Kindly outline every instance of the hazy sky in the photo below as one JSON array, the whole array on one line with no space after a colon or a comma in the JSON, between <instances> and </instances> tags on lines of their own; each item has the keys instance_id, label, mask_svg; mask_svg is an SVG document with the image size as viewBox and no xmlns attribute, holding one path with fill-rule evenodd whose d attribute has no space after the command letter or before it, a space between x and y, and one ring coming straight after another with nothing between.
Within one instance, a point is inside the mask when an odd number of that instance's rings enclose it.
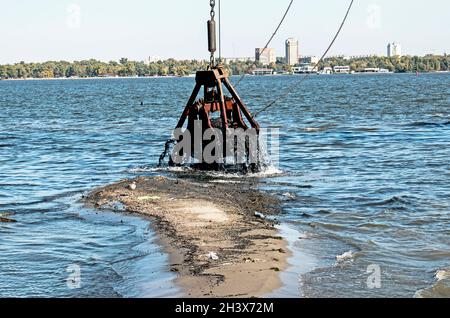
<instances>
[{"instance_id":1,"label":"hazy sky","mask_svg":"<svg viewBox=\"0 0 450 318\"><path fill-rule=\"evenodd\" d=\"M131 59L143 60L150 56L182 58L207 58L206 37L206 21L209 16L209 0L37 0L0 0L0 64L22 61L75 60L94 58L106 61L127 57ZM402 44L404 54L450 53L450 0L355 0L355 5L342 34L330 54L360 55L365 54L386 54L386 46L389 41L396 41ZM275 28L290 0L222 0L223 42L223 57L253 56L255 47L263 46ZM301 55L319 55L323 52L336 30L344 14L349 0L295 0L292 10L271 46L276 48L278 57L284 55L284 40L291 36L299 39Z\"/></svg>"}]
</instances>

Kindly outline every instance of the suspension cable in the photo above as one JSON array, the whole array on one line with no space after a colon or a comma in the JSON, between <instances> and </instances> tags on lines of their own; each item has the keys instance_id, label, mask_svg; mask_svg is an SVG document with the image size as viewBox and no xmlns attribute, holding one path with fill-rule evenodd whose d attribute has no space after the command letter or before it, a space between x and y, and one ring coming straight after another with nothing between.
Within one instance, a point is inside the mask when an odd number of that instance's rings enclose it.
<instances>
[{"instance_id":1,"label":"suspension cable","mask_svg":"<svg viewBox=\"0 0 450 318\"><path fill-rule=\"evenodd\" d=\"M257 112L255 113L254 117L256 117L267 110L273 106L279 101L286 97L293 92L296 87L301 85L312 73L309 73L302 78L299 82L294 83L281 95L276 99L271 102ZM313 72L318 69L319 65L321 64L339 36L346 22L353 5L354 1L355 0L351 0L351 1L344 18L336 34L332 40L330 44L320 59L315 65L312 71Z\"/></svg>"},{"instance_id":2,"label":"suspension cable","mask_svg":"<svg viewBox=\"0 0 450 318\"><path fill-rule=\"evenodd\" d=\"M270 38L266 44L263 49L259 54L260 54L260 57L268 48L268 47L278 32L287 16L291 8L294 1L295 0L291 0L286 11L285 12L280 22ZM234 86L237 88L244 78L246 77L247 73L244 73L236 83ZM249 70L255 66L256 64L256 60L249 69Z\"/></svg>"},{"instance_id":3,"label":"suspension cable","mask_svg":"<svg viewBox=\"0 0 450 318\"><path fill-rule=\"evenodd\" d=\"M219 59L218 63L221 63L222 57L222 41L221 36L222 34L221 29L222 21L221 16L222 18L221 9L221 0L218 0L218 5L219 23L218 37L219 53Z\"/></svg>"}]
</instances>

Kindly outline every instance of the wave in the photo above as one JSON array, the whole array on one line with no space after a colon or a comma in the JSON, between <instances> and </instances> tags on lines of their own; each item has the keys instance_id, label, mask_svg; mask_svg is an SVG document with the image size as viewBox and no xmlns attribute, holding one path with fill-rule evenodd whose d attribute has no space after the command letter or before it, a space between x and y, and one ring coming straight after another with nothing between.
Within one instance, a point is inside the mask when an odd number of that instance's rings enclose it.
<instances>
[{"instance_id":1,"label":"wave","mask_svg":"<svg viewBox=\"0 0 450 318\"><path fill-rule=\"evenodd\" d=\"M348 230L348 228L342 225L335 224L331 223L315 222L312 222L308 224L311 228L320 228L333 231L343 231Z\"/></svg>"},{"instance_id":2,"label":"wave","mask_svg":"<svg viewBox=\"0 0 450 318\"><path fill-rule=\"evenodd\" d=\"M444 122L428 122L418 121L420 122L415 122L407 124L404 126L415 127L443 127L448 126L450 125L450 121Z\"/></svg>"},{"instance_id":3,"label":"wave","mask_svg":"<svg viewBox=\"0 0 450 318\"><path fill-rule=\"evenodd\" d=\"M327 131L331 129L336 127L336 125L334 124L327 124L323 125L315 127L306 127L301 129L305 132L312 132L310 133L318 132L322 132Z\"/></svg>"},{"instance_id":4,"label":"wave","mask_svg":"<svg viewBox=\"0 0 450 318\"><path fill-rule=\"evenodd\" d=\"M377 228L384 229L389 228L389 225L385 224L377 223L372 223L368 222L370 223L365 223L357 225L356 226L356 227L361 228Z\"/></svg>"},{"instance_id":5,"label":"wave","mask_svg":"<svg viewBox=\"0 0 450 318\"><path fill-rule=\"evenodd\" d=\"M8 217L13 216L17 213L13 212L0 212L0 217L4 217L4 218Z\"/></svg>"},{"instance_id":6,"label":"wave","mask_svg":"<svg viewBox=\"0 0 450 318\"><path fill-rule=\"evenodd\" d=\"M375 132L380 131L380 129L376 127L359 127L351 129L354 131L361 132Z\"/></svg>"},{"instance_id":7,"label":"wave","mask_svg":"<svg viewBox=\"0 0 450 318\"><path fill-rule=\"evenodd\" d=\"M410 204L411 202L410 198L406 196L394 196L385 200L372 202L366 203L365 206L384 206L395 205L399 204L404 205Z\"/></svg>"}]
</instances>

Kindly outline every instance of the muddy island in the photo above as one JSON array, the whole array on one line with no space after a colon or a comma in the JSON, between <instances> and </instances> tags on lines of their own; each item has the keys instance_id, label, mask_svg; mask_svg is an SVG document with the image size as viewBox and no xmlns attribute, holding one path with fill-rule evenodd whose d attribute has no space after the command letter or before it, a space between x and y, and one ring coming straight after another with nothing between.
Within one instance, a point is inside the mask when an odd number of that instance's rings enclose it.
<instances>
[{"instance_id":1,"label":"muddy island","mask_svg":"<svg viewBox=\"0 0 450 318\"><path fill-rule=\"evenodd\" d=\"M262 297L281 286L279 272L286 269L288 256L287 243L279 235L273 216L281 213L280 202L276 197L257 189L256 183L249 181L232 181L173 179L160 177L140 177L133 180L126 180L94 190L83 199L89 207L108 210L120 208L124 213L132 213L150 217L154 228L157 233L164 248L170 256L170 270L178 275L175 283L183 289L186 297Z\"/></svg>"}]
</instances>

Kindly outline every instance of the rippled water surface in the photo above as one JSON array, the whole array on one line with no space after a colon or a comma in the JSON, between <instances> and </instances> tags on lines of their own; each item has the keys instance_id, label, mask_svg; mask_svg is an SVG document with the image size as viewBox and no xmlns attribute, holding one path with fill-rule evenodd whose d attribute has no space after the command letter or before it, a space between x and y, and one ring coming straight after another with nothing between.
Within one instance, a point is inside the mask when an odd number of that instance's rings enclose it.
<instances>
[{"instance_id":1,"label":"rippled water surface","mask_svg":"<svg viewBox=\"0 0 450 318\"><path fill-rule=\"evenodd\" d=\"M417 77L412 75L326 76L309 77L298 90L259 118L262 126L280 128L280 174L260 177L261 187L279 194L284 200L283 231L290 239L295 258L290 261L294 265L283 277L288 284L275 295L314 297L449 296L450 234L450 74L431 74ZM172 283L173 275L168 272L168 259L158 245L149 220L114 213L90 211L78 203L82 194L97 186L150 171L154 165L193 87L193 79L133 79L0 82L0 214L15 219L17 223L0 223L0 296L60 296L119 297L176 296L181 293ZM252 110L259 109L299 77L246 78L239 88L241 96ZM68 268L74 264L81 267L81 289L70 289L67 284ZM369 288L367 269L377 266L381 271L381 288Z\"/></svg>"}]
</instances>

